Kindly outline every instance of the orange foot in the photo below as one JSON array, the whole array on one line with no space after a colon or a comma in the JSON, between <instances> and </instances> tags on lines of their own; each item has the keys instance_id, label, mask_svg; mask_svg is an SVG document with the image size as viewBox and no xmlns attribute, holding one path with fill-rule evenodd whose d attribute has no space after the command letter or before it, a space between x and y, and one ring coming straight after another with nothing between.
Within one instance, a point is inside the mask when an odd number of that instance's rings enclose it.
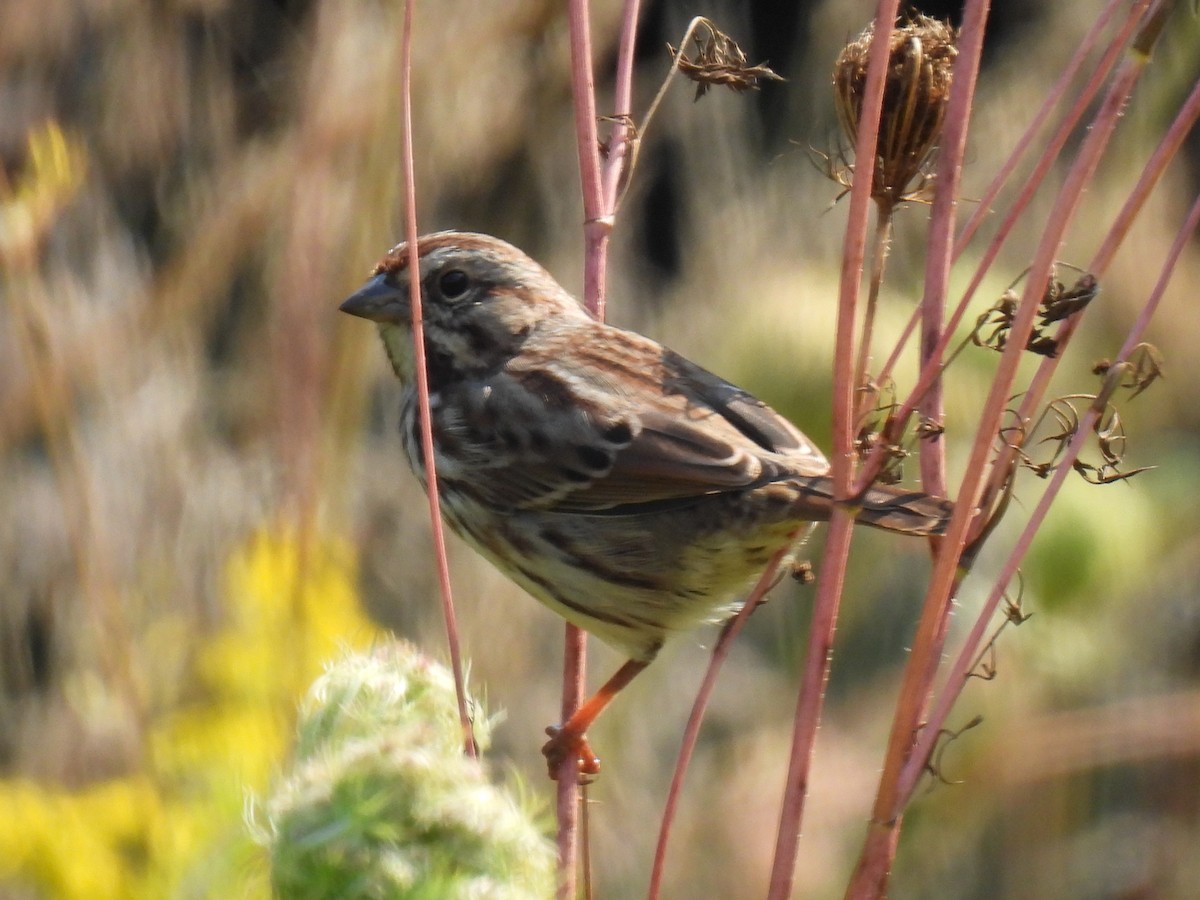
<instances>
[{"instance_id":1,"label":"orange foot","mask_svg":"<svg viewBox=\"0 0 1200 900\"><path fill-rule=\"evenodd\" d=\"M585 735L560 726L548 726L545 732L551 737L542 748L542 752L547 761L550 779L557 780L563 763L568 759L573 758L578 762L578 770L581 781L600 773L600 760L591 750Z\"/></svg>"}]
</instances>

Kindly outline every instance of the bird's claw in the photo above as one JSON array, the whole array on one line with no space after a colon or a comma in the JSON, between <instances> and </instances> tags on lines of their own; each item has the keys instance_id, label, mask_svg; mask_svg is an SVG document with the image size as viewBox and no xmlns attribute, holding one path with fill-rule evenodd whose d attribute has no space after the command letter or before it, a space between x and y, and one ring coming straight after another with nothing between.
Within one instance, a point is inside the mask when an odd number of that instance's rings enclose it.
<instances>
[{"instance_id":1,"label":"bird's claw","mask_svg":"<svg viewBox=\"0 0 1200 900\"><path fill-rule=\"evenodd\" d=\"M591 778L600 773L600 759L592 752L585 735L576 733L558 726L547 726L546 733L551 738L542 746L542 752L547 761L550 778L557 781L564 762L568 759L576 759L578 766L578 775L581 783L589 783Z\"/></svg>"}]
</instances>

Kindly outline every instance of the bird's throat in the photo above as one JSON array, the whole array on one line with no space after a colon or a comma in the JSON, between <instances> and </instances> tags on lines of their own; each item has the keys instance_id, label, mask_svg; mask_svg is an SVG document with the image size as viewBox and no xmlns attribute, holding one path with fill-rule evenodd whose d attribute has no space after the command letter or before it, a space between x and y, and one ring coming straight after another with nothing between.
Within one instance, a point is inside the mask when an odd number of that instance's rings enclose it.
<instances>
[{"instance_id":1,"label":"bird's throat","mask_svg":"<svg viewBox=\"0 0 1200 900\"><path fill-rule=\"evenodd\" d=\"M379 330L388 358L397 377L404 386L415 386L416 363L411 330L389 323L380 323ZM425 356L428 381L431 391L436 391L461 378L463 374L454 364L453 360L447 353L431 343L427 336L425 343Z\"/></svg>"},{"instance_id":2,"label":"bird's throat","mask_svg":"<svg viewBox=\"0 0 1200 900\"><path fill-rule=\"evenodd\" d=\"M379 332L389 360L396 375L402 383L407 384L412 381L415 370L413 341L411 331L391 323L380 323Z\"/></svg>"}]
</instances>

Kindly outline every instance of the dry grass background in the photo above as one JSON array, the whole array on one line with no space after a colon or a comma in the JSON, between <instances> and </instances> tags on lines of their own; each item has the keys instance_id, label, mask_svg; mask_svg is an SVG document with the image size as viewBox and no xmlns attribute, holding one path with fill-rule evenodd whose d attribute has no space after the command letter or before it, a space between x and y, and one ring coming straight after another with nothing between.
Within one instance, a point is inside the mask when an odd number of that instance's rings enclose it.
<instances>
[{"instance_id":1,"label":"dry grass background","mask_svg":"<svg viewBox=\"0 0 1200 900\"><path fill-rule=\"evenodd\" d=\"M240 834L242 788L260 788L285 751L288 718L300 687L337 643L370 643L376 632L355 614L353 593L376 620L438 653L442 645L423 499L398 450L395 388L371 328L337 315L336 306L399 234L397 4L6 0L0 8L0 146L7 182L0 284L0 740L0 897L257 894L262 872ZM958 719L985 716L941 761L958 786L935 788L912 808L893 881L895 897L1189 897L1200 883L1200 565L1200 409L1197 405L1200 253L1191 250L1151 337L1167 358L1168 379L1122 411L1132 436L1129 463L1160 467L1127 484L1067 490L1025 568L1028 623L1001 641L997 680L968 689ZM746 97L676 88L642 149L642 165L614 237L609 320L646 332L758 394L824 441L842 213L804 148L829 146L834 126L827 71L840 45L869 19L871 4L854 0L800 4L794 19L679 1L650 4L637 84L642 109L669 63L660 48L700 12L714 18L759 60L766 42L789 83ZM418 7L414 99L420 227L486 230L522 245L574 290L580 286L580 209L568 87L565 14L558 3L442 1ZM788 585L753 620L719 688L692 774L669 864L667 896L760 897L774 834L809 595ZM863 833L900 665L927 569L921 551L866 533L857 540L805 830L797 896L836 896ZM670 766L712 633L683 638L626 692L592 735L606 767L590 798L599 897L633 896L643 888ZM493 758L545 791L538 737L557 709L561 624L456 543L450 551L472 682L508 713ZM964 194L979 194L1100 4L1083 0L1003 11L981 80ZM1200 179L1195 139L1134 229L1064 370L1063 391L1089 388L1092 359L1114 352ZM1061 257L1082 263L1099 237L1087 229L1118 206L1171 111L1196 78L1200 28L1178 13ZM54 121L72 143L77 190L31 233L18 215L30 132ZM879 334L893 333L920 292L922 206L902 212ZM956 363L948 384L951 479L956 425L970 427L993 361L982 349ZM1037 207L994 278L993 297L1020 273L1040 221ZM597 2L594 19L603 79L620 4ZM266 627L245 612L268 595L283 604ZM186 835L159 820L192 810ZM619 662L601 648L591 662L596 675ZM141 785L105 801L107 787ZM90 882L71 867L104 871Z\"/></svg>"}]
</instances>

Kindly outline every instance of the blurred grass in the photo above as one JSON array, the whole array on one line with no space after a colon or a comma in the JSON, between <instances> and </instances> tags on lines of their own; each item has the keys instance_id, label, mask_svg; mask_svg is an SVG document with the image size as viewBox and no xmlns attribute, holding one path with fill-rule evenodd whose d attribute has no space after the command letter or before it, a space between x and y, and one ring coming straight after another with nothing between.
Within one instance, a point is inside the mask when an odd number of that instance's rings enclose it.
<instances>
[{"instance_id":1,"label":"blurred grass","mask_svg":"<svg viewBox=\"0 0 1200 900\"><path fill-rule=\"evenodd\" d=\"M406 470L396 436L396 390L370 328L338 318L335 306L398 235L397 4L235 4L214 0L158 4L9 0L0 6L0 260L0 566L0 897L261 896L268 887L241 818L247 789L261 790L287 753L296 703L323 661L378 634L359 609L438 654L441 644L421 492ZM1001 640L998 679L969 687L958 720L987 717L946 752L947 775L966 781L919 798L907 825L894 882L896 896L1094 897L1144 889L1183 898L1195 868L1184 848L1200 838L1200 790L1190 718L1179 716L1174 746L1137 717L1139 697L1193 698L1200 662L1194 551L1200 526L1200 412L1195 403L1200 325L1189 286L1200 282L1200 252L1184 259L1152 338L1167 356L1168 379L1121 411L1131 432L1130 464L1161 466L1126 485L1070 487L1026 567L1028 623ZM824 84L839 44L864 24L870 4L828 0L777 23L733 5L650 4L637 83L642 107L668 64L658 50L697 10L713 16L759 59L752 35L787 52L769 61L793 80L754 96L672 94L654 126L614 239L610 319L646 332L757 393L827 444L829 349L843 213L804 150L827 147L835 124ZM562 9L540 0L490 7L457 0L420 7L414 95L421 227L487 230L519 243L577 289L581 246ZM667 895L759 896L774 827L808 595L789 585L753 621L716 696L668 865ZM924 566L921 551L865 534L857 539L827 721L820 739L797 892L836 897L860 840ZM670 763L712 634L679 640L602 721L593 739L607 767L591 794L599 896L625 896L642 890ZM509 713L492 754L541 785L540 732L557 710L560 624L457 543L451 558L473 682ZM977 197L1097 2L1045 6L998 34L981 81L964 194ZM1200 178L1194 144L1149 203L1063 368L1062 391L1090 388L1092 359L1113 353ZM1122 127L1063 257L1083 262L1174 106L1196 78L1200 29L1181 11ZM1032 737L1091 725L1060 714L1118 702L1135 757L1097 752L1065 773L1026 755ZM922 207L902 210L878 332L892 332L920 291ZM948 383L951 477L957 436L969 430L993 358L974 350L956 364ZM995 278L997 293L1022 270L1044 204L1033 209ZM597 52L605 73L619 3L596 3ZM965 621L996 560L985 557L961 600ZM600 649L592 662L597 677L618 661ZM1036 496L1033 482L1017 489L1017 513ZM1097 890L1088 867L1107 876L1114 893Z\"/></svg>"}]
</instances>

